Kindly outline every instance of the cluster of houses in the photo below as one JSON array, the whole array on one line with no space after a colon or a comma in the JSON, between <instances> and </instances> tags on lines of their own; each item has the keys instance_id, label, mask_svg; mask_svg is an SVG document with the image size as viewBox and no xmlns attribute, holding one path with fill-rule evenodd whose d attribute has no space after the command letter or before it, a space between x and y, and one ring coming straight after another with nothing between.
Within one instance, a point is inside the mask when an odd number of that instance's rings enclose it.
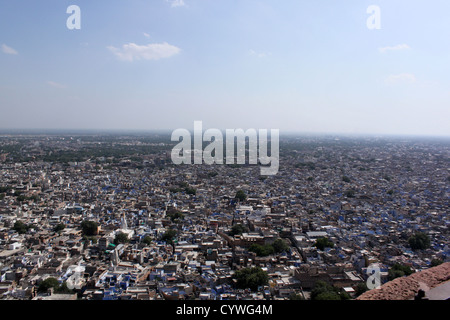
<instances>
[{"instance_id":1,"label":"cluster of houses","mask_svg":"<svg viewBox=\"0 0 450 320\"><path fill-rule=\"evenodd\" d=\"M354 296L357 285L368 281L368 267L378 265L382 284L388 280L388 269L395 264L407 265L414 270L428 269L434 260L448 261L450 252L448 234L449 182L448 149L421 142L411 143L400 141L386 142L306 141L304 149L295 148L302 143L293 138L281 144L279 173L273 176L261 176L258 167L253 165L172 165L167 151L132 159L125 157L109 163L103 157L80 162L61 163L41 161L11 162L4 156L0 165L0 294L3 299L89 299L110 300L123 299L156 300L165 299L238 300L290 299L298 296L307 299L318 281L324 281ZM268 281L254 289L238 287L235 275L238 270L257 267L267 274ZM418 232L426 234L430 241L428 248L414 250L409 246L408 239ZM280 238L285 244L283 250L263 255L257 253L253 248L273 245ZM67 289L52 288L41 290L47 278L54 278ZM96 227L87 234L82 222L90 222ZM317 245L319 239L327 239L329 244L323 247ZM246 197L237 197L238 190Z\"/></svg>"}]
</instances>

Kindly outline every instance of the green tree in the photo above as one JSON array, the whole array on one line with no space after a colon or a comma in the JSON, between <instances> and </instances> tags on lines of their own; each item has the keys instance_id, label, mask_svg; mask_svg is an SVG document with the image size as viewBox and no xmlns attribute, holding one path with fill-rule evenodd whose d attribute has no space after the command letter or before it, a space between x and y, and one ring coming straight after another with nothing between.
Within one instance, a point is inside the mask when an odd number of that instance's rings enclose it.
<instances>
[{"instance_id":1,"label":"green tree","mask_svg":"<svg viewBox=\"0 0 450 320\"><path fill-rule=\"evenodd\" d=\"M351 299L350 295L346 292L345 291L342 287L339 291L339 295L341 300L349 300Z\"/></svg>"},{"instance_id":2,"label":"green tree","mask_svg":"<svg viewBox=\"0 0 450 320\"><path fill-rule=\"evenodd\" d=\"M170 244L173 244L174 238L175 238L177 234L176 230L170 229L163 234L161 240L166 242Z\"/></svg>"},{"instance_id":3,"label":"green tree","mask_svg":"<svg viewBox=\"0 0 450 320\"><path fill-rule=\"evenodd\" d=\"M347 176L343 176L342 179L343 182L350 183L351 181L351 179Z\"/></svg>"},{"instance_id":4,"label":"green tree","mask_svg":"<svg viewBox=\"0 0 450 320\"><path fill-rule=\"evenodd\" d=\"M122 244L129 242L128 235L122 232L118 232L115 237L114 242L115 245Z\"/></svg>"},{"instance_id":5,"label":"green tree","mask_svg":"<svg viewBox=\"0 0 450 320\"><path fill-rule=\"evenodd\" d=\"M182 191L182 189L180 188L174 187L170 187L169 190L171 193L177 193Z\"/></svg>"},{"instance_id":6,"label":"green tree","mask_svg":"<svg viewBox=\"0 0 450 320\"><path fill-rule=\"evenodd\" d=\"M268 274L259 267L254 267L250 268L244 268L236 271L233 276L236 280L236 286L239 288L244 289L248 288L254 291L256 291L259 286L263 286L268 284Z\"/></svg>"},{"instance_id":7,"label":"green tree","mask_svg":"<svg viewBox=\"0 0 450 320\"><path fill-rule=\"evenodd\" d=\"M96 244L97 242L97 237L93 236L89 236L83 235L82 237L83 241L87 242L92 241L93 244Z\"/></svg>"},{"instance_id":8,"label":"green tree","mask_svg":"<svg viewBox=\"0 0 450 320\"><path fill-rule=\"evenodd\" d=\"M23 234L27 232L29 228L29 226L24 223L20 221L16 221L14 224L13 229L20 234Z\"/></svg>"},{"instance_id":9,"label":"green tree","mask_svg":"<svg viewBox=\"0 0 450 320\"><path fill-rule=\"evenodd\" d=\"M418 232L412 236L408 239L408 242L410 246L413 250L421 250L426 249L430 247L430 239L428 235L422 232Z\"/></svg>"},{"instance_id":10,"label":"green tree","mask_svg":"<svg viewBox=\"0 0 450 320\"><path fill-rule=\"evenodd\" d=\"M86 220L81 223L82 233L87 236L92 236L97 234L98 228L98 224L94 221L90 221Z\"/></svg>"},{"instance_id":11,"label":"green tree","mask_svg":"<svg viewBox=\"0 0 450 320\"><path fill-rule=\"evenodd\" d=\"M304 300L306 299L302 296L304 295L293 293L291 293L289 296L289 300Z\"/></svg>"},{"instance_id":12,"label":"green tree","mask_svg":"<svg viewBox=\"0 0 450 320\"><path fill-rule=\"evenodd\" d=\"M245 192L243 190L239 190L236 192L235 199L237 199L242 202L246 200L247 196Z\"/></svg>"},{"instance_id":13,"label":"green tree","mask_svg":"<svg viewBox=\"0 0 450 320\"><path fill-rule=\"evenodd\" d=\"M247 231L247 229L244 225L240 224L236 224L231 228L230 235L232 236L239 235Z\"/></svg>"},{"instance_id":14,"label":"green tree","mask_svg":"<svg viewBox=\"0 0 450 320\"><path fill-rule=\"evenodd\" d=\"M60 223L56 225L53 230L55 232L59 232L65 229L65 225L64 223Z\"/></svg>"},{"instance_id":15,"label":"green tree","mask_svg":"<svg viewBox=\"0 0 450 320\"><path fill-rule=\"evenodd\" d=\"M283 239L277 238L272 244L262 245L257 244L253 244L249 247L249 251L255 252L258 256L267 256L275 253L279 253L287 251L289 247Z\"/></svg>"},{"instance_id":16,"label":"green tree","mask_svg":"<svg viewBox=\"0 0 450 320\"><path fill-rule=\"evenodd\" d=\"M364 282L360 282L362 283L358 283L355 289L355 295L358 296L362 294L367 291L368 291L368 288L366 283Z\"/></svg>"},{"instance_id":17,"label":"green tree","mask_svg":"<svg viewBox=\"0 0 450 320\"><path fill-rule=\"evenodd\" d=\"M211 178L217 176L218 174L216 171L212 171L207 174L209 178L210 177Z\"/></svg>"},{"instance_id":18,"label":"green tree","mask_svg":"<svg viewBox=\"0 0 450 320\"><path fill-rule=\"evenodd\" d=\"M334 245L334 243L327 238L323 237L317 239L313 246L314 246L320 250L322 250L322 251L327 247L332 248Z\"/></svg>"},{"instance_id":19,"label":"green tree","mask_svg":"<svg viewBox=\"0 0 450 320\"><path fill-rule=\"evenodd\" d=\"M59 282L56 278L52 277L49 277L41 282L36 290L40 293L44 293L48 291L48 289L53 288L54 292L54 293L63 294L68 294L73 293L73 291L67 287L67 283L65 281L61 284L59 284Z\"/></svg>"},{"instance_id":20,"label":"green tree","mask_svg":"<svg viewBox=\"0 0 450 320\"><path fill-rule=\"evenodd\" d=\"M184 216L182 212L178 210L174 209L170 210L165 214L171 219L172 222L176 222L184 219Z\"/></svg>"},{"instance_id":21,"label":"green tree","mask_svg":"<svg viewBox=\"0 0 450 320\"><path fill-rule=\"evenodd\" d=\"M59 287L59 283L57 279L53 277L49 277L41 282L38 287L38 292L43 293L41 292L46 292L51 288L57 288Z\"/></svg>"},{"instance_id":22,"label":"green tree","mask_svg":"<svg viewBox=\"0 0 450 320\"><path fill-rule=\"evenodd\" d=\"M185 190L186 194L192 195L196 195L196 189L192 187L186 187Z\"/></svg>"},{"instance_id":23,"label":"green tree","mask_svg":"<svg viewBox=\"0 0 450 320\"><path fill-rule=\"evenodd\" d=\"M270 245L265 245L253 244L249 247L249 251L255 252L257 256L267 256L272 254L275 252L273 247Z\"/></svg>"},{"instance_id":24,"label":"green tree","mask_svg":"<svg viewBox=\"0 0 450 320\"><path fill-rule=\"evenodd\" d=\"M341 298L337 292L331 291L328 291L326 292L319 293L318 296L317 294L313 300L341 300Z\"/></svg>"},{"instance_id":25,"label":"green tree","mask_svg":"<svg viewBox=\"0 0 450 320\"><path fill-rule=\"evenodd\" d=\"M4 193L8 192L13 188L10 186L0 186L0 193Z\"/></svg>"},{"instance_id":26,"label":"green tree","mask_svg":"<svg viewBox=\"0 0 450 320\"><path fill-rule=\"evenodd\" d=\"M280 238L277 238L272 245L273 249L274 249L275 253L279 253L287 251L289 248L285 241Z\"/></svg>"},{"instance_id":27,"label":"green tree","mask_svg":"<svg viewBox=\"0 0 450 320\"><path fill-rule=\"evenodd\" d=\"M175 238L177 234L177 231L172 229L170 229L164 233L161 239L161 240L166 242L166 243L171 245L173 249L173 252L175 252Z\"/></svg>"},{"instance_id":28,"label":"green tree","mask_svg":"<svg viewBox=\"0 0 450 320\"><path fill-rule=\"evenodd\" d=\"M320 281L317 281L312 291L311 292L311 300L349 300L350 296L344 291L337 288L324 281L318 280Z\"/></svg>"},{"instance_id":29,"label":"green tree","mask_svg":"<svg viewBox=\"0 0 450 320\"><path fill-rule=\"evenodd\" d=\"M312 162L300 162L302 163L298 163L294 166L297 168L305 168L311 170L315 170L316 168L315 164Z\"/></svg>"},{"instance_id":30,"label":"green tree","mask_svg":"<svg viewBox=\"0 0 450 320\"><path fill-rule=\"evenodd\" d=\"M410 275L415 272L408 266L397 263L396 263L389 269L388 274L389 281L390 280L392 280L396 278Z\"/></svg>"},{"instance_id":31,"label":"green tree","mask_svg":"<svg viewBox=\"0 0 450 320\"><path fill-rule=\"evenodd\" d=\"M150 236L146 235L143 239L142 242L147 245L150 245L152 242L152 238Z\"/></svg>"},{"instance_id":32,"label":"green tree","mask_svg":"<svg viewBox=\"0 0 450 320\"><path fill-rule=\"evenodd\" d=\"M65 280L62 284L57 287L56 287L54 292L60 294L68 294L73 293L73 290L69 289L67 286L67 284Z\"/></svg>"},{"instance_id":33,"label":"green tree","mask_svg":"<svg viewBox=\"0 0 450 320\"><path fill-rule=\"evenodd\" d=\"M311 300L340 300L340 298L334 287L324 281L320 280L318 281L317 281L314 287L311 292Z\"/></svg>"},{"instance_id":34,"label":"green tree","mask_svg":"<svg viewBox=\"0 0 450 320\"><path fill-rule=\"evenodd\" d=\"M355 191L351 189L349 191L348 189L345 193L345 196L348 198L354 198L355 196Z\"/></svg>"},{"instance_id":35,"label":"green tree","mask_svg":"<svg viewBox=\"0 0 450 320\"><path fill-rule=\"evenodd\" d=\"M433 267L437 266L443 263L443 260L439 259L435 259L437 258L433 259L432 258L430 266Z\"/></svg>"}]
</instances>

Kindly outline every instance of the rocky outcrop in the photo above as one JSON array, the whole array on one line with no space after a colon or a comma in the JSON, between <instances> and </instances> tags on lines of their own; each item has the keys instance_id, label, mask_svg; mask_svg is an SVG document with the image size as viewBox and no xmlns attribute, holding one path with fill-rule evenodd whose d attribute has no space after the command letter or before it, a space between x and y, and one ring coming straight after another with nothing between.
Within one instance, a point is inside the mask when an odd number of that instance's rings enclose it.
<instances>
[{"instance_id":1,"label":"rocky outcrop","mask_svg":"<svg viewBox=\"0 0 450 320\"><path fill-rule=\"evenodd\" d=\"M384 284L378 289L373 289L362 294L355 300L408 300L413 299L420 289L426 293L429 290L445 282L450 280L450 262L447 262L435 267L418 272L406 277L397 278Z\"/></svg>"}]
</instances>

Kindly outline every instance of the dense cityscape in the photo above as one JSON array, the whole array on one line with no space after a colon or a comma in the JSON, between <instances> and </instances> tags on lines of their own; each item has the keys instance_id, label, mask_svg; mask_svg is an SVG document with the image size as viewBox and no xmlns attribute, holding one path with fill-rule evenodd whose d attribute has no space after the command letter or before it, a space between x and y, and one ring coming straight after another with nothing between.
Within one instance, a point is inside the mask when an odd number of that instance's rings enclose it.
<instances>
[{"instance_id":1,"label":"dense cityscape","mask_svg":"<svg viewBox=\"0 0 450 320\"><path fill-rule=\"evenodd\" d=\"M360 299L372 291L368 281L372 269L377 268L381 285L435 268L448 267L450 254L448 231L450 143L448 139L403 137L281 136L279 173L261 177L258 165L174 165L169 155L174 144L167 133L61 133L4 133L0 135L0 295L3 300L338 300Z\"/></svg>"}]
</instances>

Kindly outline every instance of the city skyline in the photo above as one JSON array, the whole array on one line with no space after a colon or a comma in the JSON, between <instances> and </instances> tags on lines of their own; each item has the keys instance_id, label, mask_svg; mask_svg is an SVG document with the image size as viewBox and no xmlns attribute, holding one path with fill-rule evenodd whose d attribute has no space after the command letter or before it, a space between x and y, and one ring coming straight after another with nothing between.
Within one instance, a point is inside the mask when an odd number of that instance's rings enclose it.
<instances>
[{"instance_id":1,"label":"city skyline","mask_svg":"<svg viewBox=\"0 0 450 320\"><path fill-rule=\"evenodd\" d=\"M450 136L449 83L447 72L450 60L450 44L445 41L450 32L450 25L446 13L450 7L449 2L434 0L425 5L419 1L324 1L320 3L301 1L217 1L187 0L128 1L124 3L108 3L71 0L39 3L30 1L0 3L0 106L1 110L0 129L24 129L172 130L178 128L191 129L193 121L202 120L207 128L251 128L280 129L280 133L286 132L438 136ZM372 17L371 5L379 9L380 25L373 30L368 26ZM73 5L80 9L79 16L74 18L72 9Z\"/></svg>"},{"instance_id":2,"label":"city skyline","mask_svg":"<svg viewBox=\"0 0 450 320\"><path fill-rule=\"evenodd\" d=\"M448 166L449 142L430 139L335 139L331 137L281 138L280 168L276 175L261 175L260 165L229 163L225 165L177 165L173 161L166 137L159 135L20 135L0 136L0 300L148 300L157 309L164 300L176 303L162 310L179 315L176 302L214 301L218 304L229 304L231 299L237 308L248 302L267 305L276 317L289 306L298 308L299 300L408 300L416 299L445 300L450 296L448 289L450 244L448 234ZM274 303L296 301L294 305L270 308Z\"/></svg>"}]
</instances>

